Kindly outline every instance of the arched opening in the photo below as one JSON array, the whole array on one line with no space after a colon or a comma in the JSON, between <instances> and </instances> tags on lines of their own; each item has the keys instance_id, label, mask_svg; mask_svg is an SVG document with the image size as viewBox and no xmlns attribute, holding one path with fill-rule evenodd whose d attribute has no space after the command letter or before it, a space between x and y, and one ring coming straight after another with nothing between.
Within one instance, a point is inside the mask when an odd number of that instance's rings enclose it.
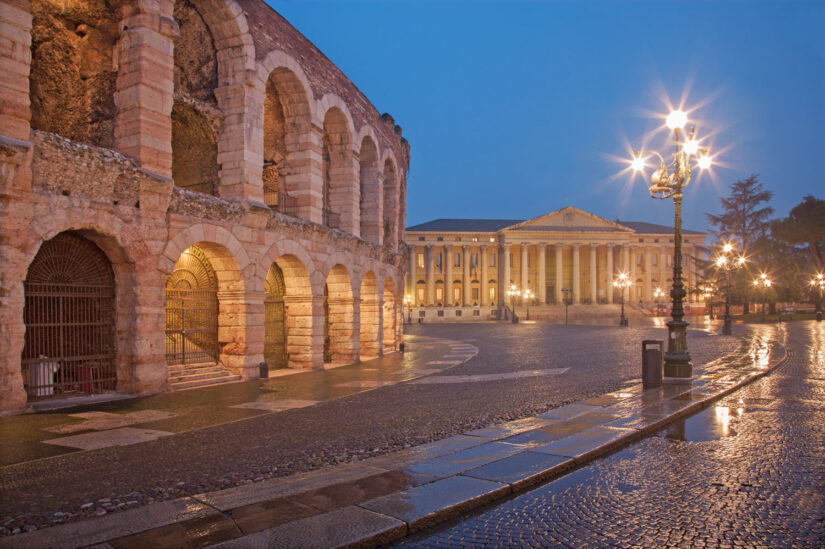
<instances>
[{"instance_id":1,"label":"arched opening","mask_svg":"<svg viewBox=\"0 0 825 549\"><path fill-rule=\"evenodd\" d=\"M308 368L312 366L312 326L313 322L311 286L307 269L299 259L292 255L285 255L278 258L270 267L265 283L266 296L265 301L265 327L264 358L271 368Z\"/></svg>"},{"instance_id":2,"label":"arched opening","mask_svg":"<svg viewBox=\"0 0 825 549\"><path fill-rule=\"evenodd\" d=\"M362 239L376 245L380 244L381 228L380 193L378 176L379 172L379 161L377 148L371 137L365 136L362 142L359 156L360 160L359 180L360 184L360 235Z\"/></svg>"},{"instance_id":3,"label":"arched opening","mask_svg":"<svg viewBox=\"0 0 825 549\"><path fill-rule=\"evenodd\" d=\"M326 114L324 118L324 133L322 141L323 181L323 224L331 228L345 229L344 217L353 214L354 205L349 202L353 191L351 187L354 182L350 173L351 152L351 132L345 115L340 109L333 107Z\"/></svg>"},{"instance_id":4,"label":"arched opening","mask_svg":"<svg viewBox=\"0 0 825 549\"><path fill-rule=\"evenodd\" d=\"M268 271L265 283L266 296L265 301L265 315L264 326L265 330L264 351L264 360L271 369L287 368L288 364L286 319L284 298L286 290L283 273L277 263L273 263Z\"/></svg>"},{"instance_id":5,"label":"arched opening","mask_svg":"<svg viewBox=\"0 0 825 549\"><path fill-rule=\"evenodd\" d=\"M387 278L384 283L383 300L383 351L385 354L396 351L396 325L397 321L395 291L395 285L392 278Z\"/></svg>"},{"instance_id":6,"label":"arched opening","mask_svg":"<svg viewBox=\"0 0 825 549\"><path fill-rule=\"evenodd\" d=\"M353 362L356 358L353 347L354 331L353 297L349 273L345 267L339 264L333 267L328 276L325 287L326 302L325 313L324 348L324 362L346 363Z\"/></svg>"},{"instance_id":7,"label":"arched opening","mask_svg":"<svg viewBox=\"0 0 825 549\"><path fill-rule=\"evenodd\" d=\"M398 207L399 193L395 167L392 161L388 158L385 162L383 170L384 174L383 181L383 217L384 245L393 250L397 249L397 226L399 218Z\"/></svg>"},{"instance_id":8,"label":"arched opening","mask_svg":"<svg viewBox=\"0 0 825 549\"><path fill-rule=\"evenodd\" d=\"M380 355L381 351L379 343L379 337L380 305L378 291L378 284L376 276L370 271L364 275L361 285L360 326L360 351L362 360L376 357Z\"/></svg>"},{"instance_id":9,"label":"arched opening","mask_svg":"<svg viewBox=\"0 0 825 549\"><path fill-rule=\"evenodd\" d=\"M114 100L117 76L117 64L115 60L115 48L119 34L119 19L105 0L79 0L71 2L59 2L47 0L33 0L31 4L32 20L31 67L30 78L31 128L55 133L69 139L108 148L114 148L114 122L117 112Z\"/></svg>"},{"instance_id":10,"label":"arched opening","mask_svg":"<svg viewBox=\"0 0 825 549\"><path fill-rule=\"evenodd\" d=\"M217 275L208 257L201 247L193 245L182 253L166 283L166 359L168 365L181 365L197 363L217 362L219 358L218 337L218 282Z\"/></svg>"},{"instance_id":11,"label":"arched opening","mask_svg":"<svg viewBox=\"0 0 825 549\"><path fill-rule=\"evenodd\" d=\"M174 41L174 99L172 111L172 176L176 186L208 194L219 195L219 167L217 159L217 144L222 118L214 93L218 83L217 68L217 52L212 34L199 10L189 0L175 0L173 15L181 31Z\"/></svg>"},{"instance_id":12,"label":"arched opening","mask_svg":"<svg viewBox=\"0 0 825 549\"><path fill-rule=\"evenodd\" d=\"M24 282L24 323L26 328L24 348L21 361L24 384L29 400L97 393L114 390L117 382L115 327L115 284L114 273L109 259L96 245L77 233L63 232L43 244L31 264Z\"/></svg>"}]
</instances>

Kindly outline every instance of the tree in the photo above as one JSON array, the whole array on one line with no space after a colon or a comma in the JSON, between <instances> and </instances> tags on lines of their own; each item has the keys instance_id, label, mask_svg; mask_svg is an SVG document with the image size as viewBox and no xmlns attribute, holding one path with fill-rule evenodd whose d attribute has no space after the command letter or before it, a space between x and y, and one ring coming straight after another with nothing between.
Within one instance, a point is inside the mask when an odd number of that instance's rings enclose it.
<instances>
[{"instance_id":1,"label":"tree","mask_svg":"<svg viewBox=\"0 0 825 549\"><path fill-rule=\"evenodd\" d=\"M775 220L771 225L771 232L774 237L793 246L804 245L814 270L819 271L825 269L825 200L818 199L810 195L806 195L802 202L790 210L788 217Z\"/></svg>"},{"instance_id":2,"label":"tree","mask_svg":"<svg viewBox=\"0 0 825 549\"><path fill-rule=\"evenodd\" d=\"M775 211L767 204L773 196L773 192L764 189L758 181L758 175L752 175L746 179L733 182L729 196L721 198L722 213L718 215L706 213L708 220L715 228L715 236L722 241L734 241L741 253L746 254L751 262L763 263L770 226L770 218ZM749 275L741 269L732 279L733 296L741 297L746 314L750 308L747 299L750 290L748 282Z\"/></svg>"}]
</instances>

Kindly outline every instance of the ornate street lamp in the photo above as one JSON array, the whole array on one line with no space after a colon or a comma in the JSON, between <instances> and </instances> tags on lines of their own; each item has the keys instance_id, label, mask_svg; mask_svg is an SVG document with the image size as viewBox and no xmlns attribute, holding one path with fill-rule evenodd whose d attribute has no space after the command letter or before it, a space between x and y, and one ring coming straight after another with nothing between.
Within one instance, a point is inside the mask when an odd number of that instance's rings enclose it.
<instances>
[{"instance_id":1,"label":"ornate street lamp","mask_svg":"<svg viewBox=\"0 0 825 549\"><path fill-rule=\"evenodd\" d=\"M816 303L816 317L817 321L822 321L822 304L823 292L825 292L825 274L818 273L811 279L810 284L813 291L818 292L819 299Z\"/></svg>"},{"instance_id":2,"label":"ornate street lamp","mask_svg":"<svg viewBox=\"0 0 825 549\"><path fill-rule=\"evenodd\" d=\"M627 327L628 325L628 320L625 315L624 302L625 304L624 289L633 284L626 273L620 273L615 281L613 281L613 286L620 289L621 309L620 326Z\"/></svg>"},{"instance_id":3,"label":"ornate street lamp","mask_svg":"<svg viewBox=\"0 0 825 549\"><path fill-rule=\"evenodd\" d=\"M530 320L529 313L529 308L530 300L534 298L535 294L530 290L529 289L525 289L522 293L522 297L526 300L526 320Z\"/></svg>"},{"instance_id":4,"label":"ornate street lamp","mask_svg":"<svg viewBox=\"0 0 825 549\"><path fill-rule=\"evenodd\" d=\"M726 277L726 284L725 307L723 333L730 336L732 332L732 324L730 312L730 272L744 266L746 261L745 257L741 255L735 258L734 257L735 252L733 243L725 243L722 248L720 254L716 260L716 267L725 271Z\"/></svg>"},{"instance_id":5,"label":"ornate street lamp","mask_svg":"<svg viewBox=\"0 0 825 549\"><path fill-rule=\"evenodd\" d=\"M411 295L406 295L404 299L404 303L408 308L407 324L411 324L411 315L412 311L413 299Z\"/></svg>"},{"instance_id":6,"label":"ornate street lamp","mask_svg":"<svg viewBox=\"0 0 825 549\"><path fill-rule=\"evenodd\" d=\"M561 290L564 296L563 298L565 307L565 325L569 324L568 323L568 308L572 301L572 295L573 289L569 287L562 287Z\"/></svg>"},{"instance_id":7,"label":"ornate street lamp","mask_svg":"<svg viewBox=\"0 0 825 549\"><path fill-rule=\"evenodd\" d=\"M511 321L513 323L517 323L518 321L515 310L515 298L521 294L521 292L517 286L512 283L510 287L506 292L511 300L511 314L512 312Z\"/></svg>"},{"instance_id":8,"label":"ornate street lamp","mask_svg":"<svg viewBox=\"0 0 825 549\"><path fill-rule=\"evenodd\" d=\"M685 378L689 379L693 376L691 360L687 347L686 331L688 323L683 320L684 316L683 303L686 293L682 279L682 246L681 219L682 189L690 184L691 178L691 160L696 157L696 166L704 170L711 166L712 160L706 149L701 149L695 136L695 128L691 128L684 143L680 145L680 136L687 123L687 114L680 110L674 110L667 116L666 125L673 133L675 148L672 159L669 164L659 152L647 150L634 151L631 167L636 171L644 171L646 159L644 155L652 155L659 158L659 167L654 170L651 176L649 191L651 197L657 199L674 199L674 243L673 284L670 294L672 298L672 320L667 322L669 334L667 350L664 359L664 377Z\"/></svg>"},{"instance_id":9,"label":"ornate street lamp","mask_svg":"<svg viewBox=\"0 0 825 549\"><path fill-rule=\"evenodd\" d=\"M753 284L757 290L761 290L763 298L761 320L764 321L766 320L766 311L767 291L771 286L772 282L764 272L758 278L753 281Z\"/></svg>"}]
</instances>

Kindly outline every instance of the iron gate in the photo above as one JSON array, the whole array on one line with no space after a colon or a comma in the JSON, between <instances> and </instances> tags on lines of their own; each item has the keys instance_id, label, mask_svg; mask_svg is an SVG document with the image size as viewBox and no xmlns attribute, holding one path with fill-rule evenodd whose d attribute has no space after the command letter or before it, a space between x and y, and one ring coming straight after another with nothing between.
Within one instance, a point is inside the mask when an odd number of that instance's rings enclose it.
<instances>
[{"instance_id":1,"label":"iron gate","mask_svg":"<svg viewBox=\"0 0 825 549\"><path fill-rule=\"evenodd\" d=\"M270 268L265 283L265 290L267 294L265 301L265 316L264 325L265 329L264 358L270 369L285 368L289 365L286 347L286 328L285 317L286 313L284 299L285 287L282 270L274 263Z\"/></svg>"},{"instance_id":2,"label":"iron gate","mask_svg":"<svg viewBox=\"0 0 825 549\"><path fill-rule=\"evenodd\" d=\"M218 332L218 309L217 292L212 290L166 289L166 356L167 364L186 364L216 361L218 356L217 336Z\"/></svg>"},{"instance_id":3,"label":"iron gate","mask_svg":"<svg viewBox=\"0 0 825 549\"><path fill-rule=\"evenodd\" d=\"M30 268L25 282L24 321L26 327L25 342L21 361L24 384L29 400L42 400L50 397L97 393L114 390L116 385L115 340L115 293L114 276L108 260L98 247L81 236L71 233L62 233L42 245Z\"/></svg>"}]
</instances>

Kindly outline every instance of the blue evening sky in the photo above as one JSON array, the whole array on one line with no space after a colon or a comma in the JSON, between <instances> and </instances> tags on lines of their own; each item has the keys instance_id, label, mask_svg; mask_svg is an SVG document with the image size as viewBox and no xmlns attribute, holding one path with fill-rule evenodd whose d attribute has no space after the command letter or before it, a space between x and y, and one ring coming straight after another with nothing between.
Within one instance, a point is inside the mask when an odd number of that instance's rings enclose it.
<instances>
[{"instance_id":1,"label":"blue evening sky","mask_svg":"<svg viewBox=\"0 0 825 549\"><path fill-rule=\"evenodd\" d=\"M754 173L775 195L771 205L783 216L808 193L825 199L825 1L724 2L422 1L270 1L271 5L331 58L380 111L391 113L411 144L412 161L408 178L407 225L442 217L530 218L571 204L606 218L672 224L673 203L650 199L641 177L632 180L619 160L664 121L651 115L668 112L667 99L678 105L683 96L692 121L720 161L710 177L702 174L685 192L684 227L702 230L708 227L703 212L717 212L730 183ZM661 151L670 150L663 130L647 143Z\"/></svg>"}]
</instances>

